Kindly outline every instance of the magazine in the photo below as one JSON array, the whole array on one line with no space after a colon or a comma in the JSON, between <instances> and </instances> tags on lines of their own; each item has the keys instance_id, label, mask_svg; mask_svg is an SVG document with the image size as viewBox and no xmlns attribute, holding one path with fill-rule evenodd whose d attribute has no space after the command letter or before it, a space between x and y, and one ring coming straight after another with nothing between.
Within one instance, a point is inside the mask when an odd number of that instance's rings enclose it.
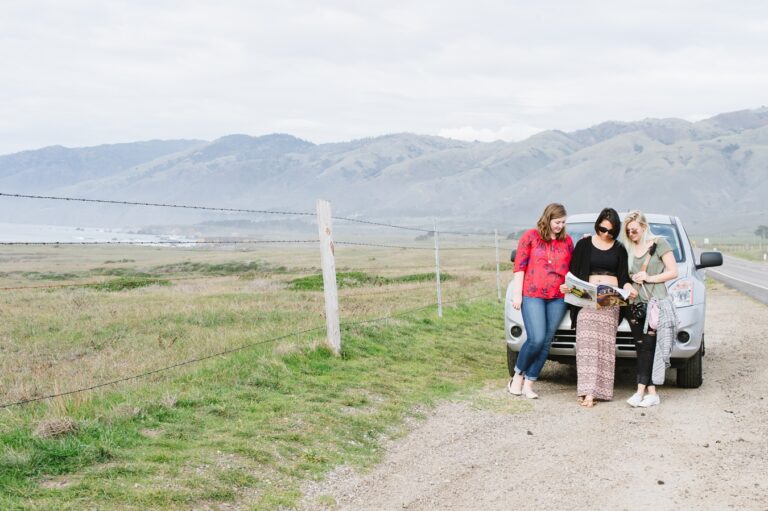
<instances>
[{"instance_id":1,"label":"magazine","mask_svg":"<svg viewBox=\"0 0 768 511\"><path fill-rule=\"evenodd\" d=\"M595 309L612 306L623 306L628 305L628 300L629 292L623 289L617 287L604 284L593 284L579 279L568 271L564 284L570 288L570 292L565 294L565 302L580 307L584 307Z\"/></svg>"}]
</instances>

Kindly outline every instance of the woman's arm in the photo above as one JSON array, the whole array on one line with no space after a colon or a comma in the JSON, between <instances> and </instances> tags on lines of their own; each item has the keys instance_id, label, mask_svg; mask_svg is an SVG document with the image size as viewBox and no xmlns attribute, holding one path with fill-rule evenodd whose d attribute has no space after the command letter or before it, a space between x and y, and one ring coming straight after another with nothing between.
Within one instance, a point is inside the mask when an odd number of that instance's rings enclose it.
<instances>
[{"instance_id":1,"label":"woman's arm","mask_svg":"<svg viewBox=\"0 0 768 511\"><path fill-rule=\"evenodd\" d=\"M518 271L514 273L514 277L512 291L512 304L514 309L519 310L522 303L522 292L524 281L525 275L525 271Z\"/></svg>"},{"instance_id":2,"label":"woman's arm","mask_svg":"<svg viewBox=\"0 0 768 511\"><path fill-rule=\"evenodd\" d=\"M523 235L519 241L513 269L514 275L512 301L513 307L519 311L522 303L522 293L524 282L525 273L531 261L532 253L532 245L533 241L532 237L535 233L535 231L530 230Z\"/></svg>"},{"instance_id":3,"label":"woman's arm","mask_svg":"<svg viewBox=\"0 0 768 511\"><path fill-rule=\"evenodd\" d=\"M585 257L585 251L586 243L591 243L591 241L585 242L586 237L582 237L576 244L573 251L569 266L569 271L575 276L584 280L583 271L580 271L580 267L583 266L583 259Z\"/></svg>"},{"instance_id":4,"label":"woman's arm","mask_svg":"<svg viewBox=\"0 0 768 511\"><path fill-rule=\"evenodd\" d=\"M664 264L664 271L659 274L650 276L647 278L647 282L652 283L662 283L677 278L678 274L677 264L673 252L669 251L663 255L661 259Z\"/></svg>"},{"instance_id":5,"label":"woman's arm","mask_svg":"<svg viewBox=\"0 0 768 511\"><path fill-rule=\"evenodd\" d=\"M675 259L673 251L670 250L664 254L661 258L664 265L664 271L656 275L648 275L647 272L642 271L634 274L632 278L634 282L641 283L645 282L650 284L663 283L676 278L678 275L677 265Z\"/></svg>"},{"instance_id":6,"label":"woman's arm","mask_svg":"<svg viewBox=\"0 0 768 511\"><path fill-rule=\"evenodd\" d=\"M628 268L628 254L623 245L619 245L617 249L619 254L618 259L617 277L618 283L620 287L629 293L629 297L632 301L638 296L638 292L632 285Z\"/></svg>"},{"instance_id":7,"label":"woman's arm","mask_svg":"<svg viewBox=\"0 0 768 511\"><path fill-rule=\"evenodd\" d=\"M615 244L618 256L618 265L616 273L619 286L627 290L627 285L631 286L631 280L629 275L628 262L628 254L624 246L617 242Z\"/></svg>"},{"instance_id":8,"label":"woman's arm","mask_svg":"<svg viewBox=\"0 0 768 511\"><path fill-rule=\"evenodd\" d=\"M633 300L633 299L637 298L638 294L637 290L633 287L631 283L626 283L623 287L624 290L629 292L629 298Z\"/></svg>"}]
</instances>

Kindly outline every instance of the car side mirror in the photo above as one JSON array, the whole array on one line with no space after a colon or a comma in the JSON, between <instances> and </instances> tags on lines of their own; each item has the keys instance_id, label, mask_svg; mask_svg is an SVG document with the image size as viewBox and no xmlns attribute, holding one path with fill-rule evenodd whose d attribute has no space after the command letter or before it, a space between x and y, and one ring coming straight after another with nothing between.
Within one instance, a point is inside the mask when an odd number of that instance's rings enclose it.
<instances>
[{"instance_id":1,"label":"car side mirror","mask_svg":"<svg viewBox=\"0 0 768 511\"><path fill-rule=\"evenodd\" d=\"M719 252L702 252L700 255L700 262L696 266L697 270L703 268L721 266L723 263L723 255Z\"/></svg>"},{"instance_id":2,"label":"car side mirror","mask_svg":"<svg viewBox=\"0 0 768 511\"><path fill-rule=\"evenodd\" d=\"M513 249L511 252L510 259L511 262L514 262L515 260L517 249Z\"/></svg>"}]
</instances>

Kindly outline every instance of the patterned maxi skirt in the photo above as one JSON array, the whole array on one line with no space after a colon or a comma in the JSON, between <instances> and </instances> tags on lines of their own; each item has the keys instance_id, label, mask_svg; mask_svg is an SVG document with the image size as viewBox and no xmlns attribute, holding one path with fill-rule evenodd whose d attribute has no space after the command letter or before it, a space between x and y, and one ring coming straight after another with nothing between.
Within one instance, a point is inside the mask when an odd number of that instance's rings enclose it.
<instances>
[{"instance_id":1,"label":"patterned maxi skirt","mask_svg":"<svg viewBox=\"0 0 768 511\"><path fill-rule=\"evenodd\" d=\"M595 399L611 400L613 396L616 334L619 320L619 307L608 307L595 310L583 308L579 311L577 320L576 339L577 387L577 396L593 395Z\"/></svg>"}]
</instances>

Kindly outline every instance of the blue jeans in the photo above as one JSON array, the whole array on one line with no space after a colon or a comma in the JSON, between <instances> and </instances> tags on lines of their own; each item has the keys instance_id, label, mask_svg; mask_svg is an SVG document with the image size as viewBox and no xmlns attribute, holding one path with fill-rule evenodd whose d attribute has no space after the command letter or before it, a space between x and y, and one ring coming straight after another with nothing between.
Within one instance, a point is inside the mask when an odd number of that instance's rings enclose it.
<instances>
[{"instance_id":1,"label":"blue jeans","mask_svg":"<svg viewBox=\"0 0 768 511\"><path fill-rule=\"evenodd\" d=\"M514 372L522 374L527 380L536 381L547 359L553 337L566 311L567 306L562 298L545 299L523 296L521 310L527 338L519 352Z\"/></svg>"}]
</instances>

